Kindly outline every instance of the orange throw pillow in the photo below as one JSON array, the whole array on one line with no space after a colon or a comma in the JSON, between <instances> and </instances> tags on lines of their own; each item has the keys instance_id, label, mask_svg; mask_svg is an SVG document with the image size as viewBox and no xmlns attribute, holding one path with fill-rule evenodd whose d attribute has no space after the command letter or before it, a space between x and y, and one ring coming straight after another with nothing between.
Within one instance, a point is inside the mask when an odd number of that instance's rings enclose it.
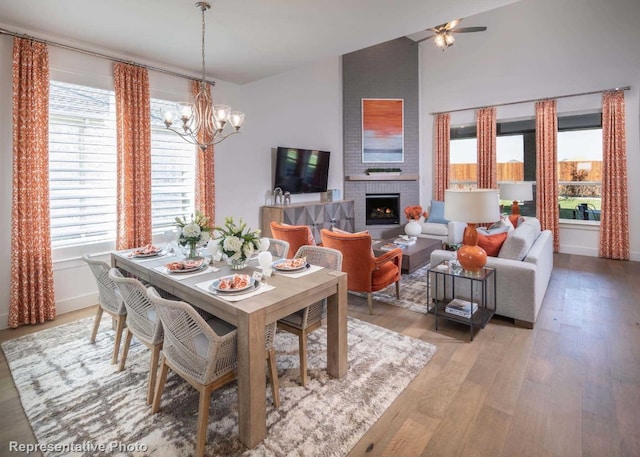
<instances>
[{"instance_id":1,"label":"orange throw pillow","mask_svg":"<svg viewBox=\"0 0 640 457\"><path fill-rule=\"evenodd\" d=\"M487 255L493 257L497 257L503 244L508 236L508 232L504 232L491 235L485 235L478 232L478 245L486 251Z\"/></svg>"}]
</instances>

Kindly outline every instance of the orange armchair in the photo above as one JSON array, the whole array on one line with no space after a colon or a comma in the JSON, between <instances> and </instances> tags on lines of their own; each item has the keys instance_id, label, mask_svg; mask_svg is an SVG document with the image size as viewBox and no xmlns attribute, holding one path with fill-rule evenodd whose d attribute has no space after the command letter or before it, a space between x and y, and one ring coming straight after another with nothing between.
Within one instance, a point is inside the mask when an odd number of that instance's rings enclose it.
<instances>
[{"instance_id":1,"label":"orange armchair","mask_svg":"<svg viewBox=\"0 0 640 457\"><path fill-rule=\"evenodd\" d=\"M369 313L372 314L372 292L384 289L395 282L397 299L401 298L399 283L401 275L402 250L399 248L391 250L378 257L374 256L371 246L372 242L370 234L366 233L341 233L322 229L321 233L323 246L341 251L343 255L342 271L347 273L348 290L367 293L367 298Z\"/></svg>"},{"instance_id":2,"label":"orange armchair","mask_svg":"<svg viewBox=\"0 0 640 457\"><path fill-rule=\"evenodd\" d=\"M286 241L289 243L289 249L287 254L287 258L293 258L301 246L306 245L316 245L314 238L309 227L305 225L298 226L281 224L273 221L271 221L270 226L273 238Z\"/></svg>"}]
</instances>

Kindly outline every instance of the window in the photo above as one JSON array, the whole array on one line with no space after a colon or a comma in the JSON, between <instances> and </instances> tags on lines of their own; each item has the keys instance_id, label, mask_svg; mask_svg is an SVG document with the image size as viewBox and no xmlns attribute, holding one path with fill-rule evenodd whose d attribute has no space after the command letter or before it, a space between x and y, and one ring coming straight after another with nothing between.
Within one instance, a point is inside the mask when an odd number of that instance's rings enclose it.
<instances>
[{"instance_id":1,"label":"window","mask_svg":"<svg viewBox=\"0 0 640 457\"><path fill-rule=\"evenodd\" d=\"M116 219L116 134L114 93L110 91L51 81L50 86L49 132L50 209L52 248L74 244L85 244L115 239Z\"/></svg>"},{"instance_id":2,"label":"window","mask_svg":"<svg viewBox=\"0 0 640 457\"><path fill-rule=\"evenodd\" d=\"M151 99L152 191L152 224L154 232L174 227L176 216L184 216L194 213L195 186L196 146L186 142L173 132L167 130L163 121L165 112L170 109L175 109L175 103L156 99Z\"/></svg>"},{"instance_id":3,"label":"window","mask_svg":"<svg viewBox=\"0 0 640 457\"><path fill-rule=\"evenodd\" d=\"M558 132L558 170L560 219L573 219L599 221L601 208L602 150L602 128L569 130Z\"/></svg>"},{"instance_id":4,"label":"window","mask_svg":"<svg viewBox=\"0 0 640 457\"><path fill-rule=\"evenodd\" d=\"M558 118L558 170L560 219L577 219L599 221L601 205L602 144L601 113L593 113L579 115L563 116ZM497 123L496 151L498 184L505 181L527 181L533 183L533 195L535 200L536 156L535 119ZM476 187L477 173L476 126L451 128L450 155L450 188ZM535 216L535 201L520 205L520 213L527 216ZM510 212L512 202L501 200L504 212Z\"/></svg>"},{"instance_id":5,"label":"window","mask_svg":"<svg viewBox=\"0 0 640 457\"><path fill-rule=\"evenodd\" d=\"M115 92L51 80L50 87L49 149L51 232L52 248L116 241L116 151ZM194 206L195 164L195 147L166 129L162 120L164 111L174 106L173 102L151 99L152 185L152 226L155 234L173 226L175 217L192 214Z\"/></svg>"}]
</instances>

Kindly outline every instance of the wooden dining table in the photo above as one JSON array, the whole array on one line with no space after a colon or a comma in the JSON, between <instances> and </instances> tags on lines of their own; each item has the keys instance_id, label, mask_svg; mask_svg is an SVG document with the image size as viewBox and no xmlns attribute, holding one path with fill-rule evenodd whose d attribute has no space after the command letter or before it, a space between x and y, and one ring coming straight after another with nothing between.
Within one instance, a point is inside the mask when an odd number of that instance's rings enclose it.
<instances>
[{"instance_id":1,"label":"wooden dining table","mask_svg":"<svg viewBox=\"0 0 640 457\"><path fill-rule=\"evenodd\" d=\"M223 262L215 262L218 272L209 269L207 273L189 277L160 271L156 268L173 261L182 259L181 255L139 259L130 257L131 251L118 251L111 254L112 266L138 278L236 326L238 346L238 425L240 441L249 448L255 448L266 436L265 351L264 326L323 299L327 298L327 373L334 378L341 378L347 373L347 278L345 273L323 268L298 278L289 277L285 274L274 274L266 280L273 289L239 301L228 301L216 294L202 289L197 284L235 273L250 274L257 270L257 261L253 261L245 270L233 271Z\"/></svg>"}]
</instances>

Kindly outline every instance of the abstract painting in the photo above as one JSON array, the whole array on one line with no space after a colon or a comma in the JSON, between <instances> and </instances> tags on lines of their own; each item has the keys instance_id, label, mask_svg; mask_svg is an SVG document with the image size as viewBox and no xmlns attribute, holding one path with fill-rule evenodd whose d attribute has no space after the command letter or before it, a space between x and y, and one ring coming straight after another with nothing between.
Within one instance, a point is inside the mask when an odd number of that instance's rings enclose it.
<instances>
[{"instance_id":1,"label":"abstract painting","mask_svg":"<svg viewBox=\"0 0 640 457\"><path fill-rule=\"evenodd\" d=\"M362 99L362 162L403 162L403 99Z\"/></svg>"}]
</instances>

